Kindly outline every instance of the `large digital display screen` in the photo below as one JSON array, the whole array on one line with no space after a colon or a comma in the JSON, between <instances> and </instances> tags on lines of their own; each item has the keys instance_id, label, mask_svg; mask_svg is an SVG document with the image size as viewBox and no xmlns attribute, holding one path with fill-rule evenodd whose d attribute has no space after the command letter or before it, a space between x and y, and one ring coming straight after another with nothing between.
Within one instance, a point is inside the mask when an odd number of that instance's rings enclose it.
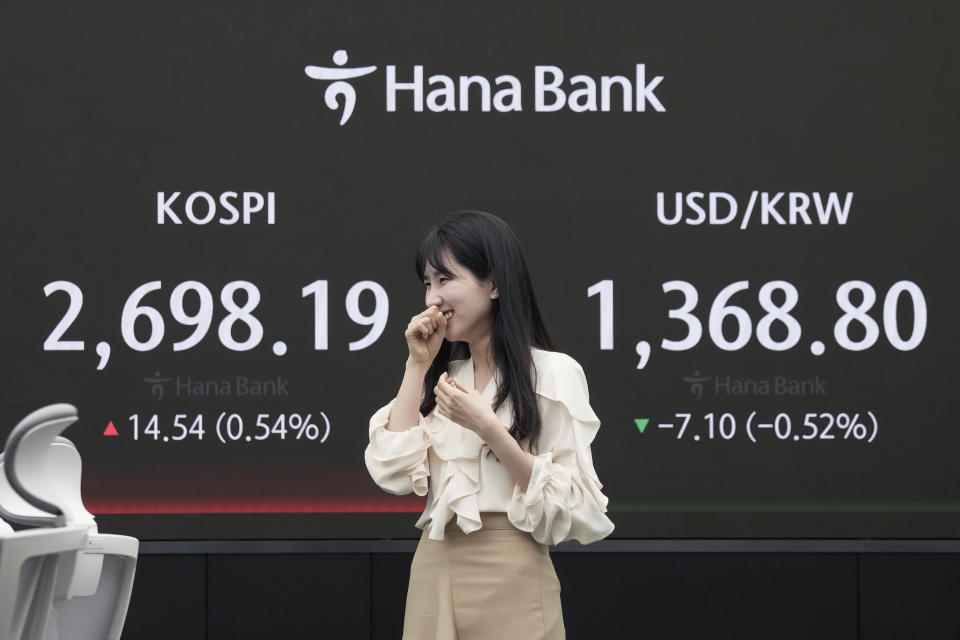
<instances>
[{"instance_id":1,"label":"large digital display screen","mask_svg":"<svg viewBox=\"0 0 960 640\"><path fill-rule=\"evenodd\" d=\"M77 405L81 420L65 432L83 455L83 499L103 530L151 539L413 538L425 498L387 495L369 479L363 460L369 417L398 393L407 351L403 330L426 305L413 260L422 237L445 213L460 209L488 210L512 225L524 247L541 311L556 346L582 364L601 429L591 448L617 538L960 538L960 437L953 425L951 373L960 359L956 341L958 251L953 181L957 135L956 41L946 2L921 6L866 3L623 3L613 7L566 1L515 5L417 3L263 5L247 2L140 6L116 2L49 9L26 4L7 11L2 189L3 347L0 437L35 408L59 401Z\"/></svg>"}]
</instances>

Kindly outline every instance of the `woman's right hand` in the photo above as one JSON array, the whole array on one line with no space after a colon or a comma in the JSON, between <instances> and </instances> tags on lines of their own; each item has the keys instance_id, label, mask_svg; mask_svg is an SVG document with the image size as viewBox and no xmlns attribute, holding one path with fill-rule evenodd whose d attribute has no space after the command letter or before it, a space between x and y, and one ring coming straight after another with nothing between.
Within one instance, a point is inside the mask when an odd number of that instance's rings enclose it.
<instances>
[{"instance_id":1,"label":"woman's right hand","mask_svg":"<svg viewBox=\"0 0 960 640\"><path fill-rule=\"evenodd\" d=\"M434 305L412 318L406 330L405 335L409 350L409 356L408 361L417 366L430 366L437 354L445 336L446 321L437 306Z\"/></svg>"}]
</instances>

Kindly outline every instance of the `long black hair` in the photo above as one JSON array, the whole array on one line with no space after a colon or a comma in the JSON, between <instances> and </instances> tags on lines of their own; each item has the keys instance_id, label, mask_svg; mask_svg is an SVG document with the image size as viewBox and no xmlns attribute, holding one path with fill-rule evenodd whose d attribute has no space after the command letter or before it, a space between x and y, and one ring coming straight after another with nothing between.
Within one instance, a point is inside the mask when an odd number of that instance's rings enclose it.
<instances>
[{"instance_id":1,"label":"long black hair","mask_svg":"<svg viewBox=\"0 0 960 640\"><path fill-rule=\"evenodd\" d=\"M541 317L520 242L510 226L497 216L486 212L465 210L450 213L426 234L416 255L415 263L417 276L423 281L428 262L441 274L451 278L453 274L443 260L446 251L479 280L490 278L496 283L499 295L492 307L493 319L490 343L495 366L502 373L493 407L496 412L508 398L512 404L514 421L509 433L530 452L534 452L540 432L540 417L535 396L535 382L531 347L549 351L555 350ZM464 359L471 356L467 342L451 342L444 339L434 360L425 376L421 414L426 416L436 405L435 387L452 360Z\"/></svg>"}]
</instances>

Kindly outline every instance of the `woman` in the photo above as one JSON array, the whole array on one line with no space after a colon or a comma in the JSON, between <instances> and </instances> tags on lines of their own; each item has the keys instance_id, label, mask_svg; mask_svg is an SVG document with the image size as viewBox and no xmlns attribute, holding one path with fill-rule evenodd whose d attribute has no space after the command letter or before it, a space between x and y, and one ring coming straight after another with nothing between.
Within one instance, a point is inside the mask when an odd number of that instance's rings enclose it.
<instances>
[{"instance_id":1,"label":"woman","mask_svg":"<svg viewBox=\"0 0 960 640\"><path fill-rule=\"evenodd\" d=\"M577 361L554 350L540 315L520 243L506 222L489 213L465 211L451 214L427 234L416 257L416 271L425 284L427 309L412 318L404 334L410 350L398 396L371 416L365 462L374 481L389 493L427 495L427 507L415 526L424 530L413 559L407 596L403 639L564 639L559 584L547 547L572 538L585 544L607 537L615 527L605 514L607 501L594 469L589 446L600 424L589 404L586 377Z\"/></svg>"}]
</instances>

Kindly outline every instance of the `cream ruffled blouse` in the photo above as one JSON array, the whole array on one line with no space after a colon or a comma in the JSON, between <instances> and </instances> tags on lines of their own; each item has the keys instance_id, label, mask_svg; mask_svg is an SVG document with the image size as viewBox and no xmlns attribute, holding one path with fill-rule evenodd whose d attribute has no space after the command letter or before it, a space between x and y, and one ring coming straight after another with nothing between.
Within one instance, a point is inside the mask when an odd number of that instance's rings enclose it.
<instances>
[{"instance_id":1,"label":"cream ruffled blouse","mask_svg":"<svg viewBox=\"0 0 960 640\"><path fill-rule=\"evenodd\" d=\"M458 525L466 534L481 528L480 511L505 512L513 526L530 533L538 543L552 545L572 538L586 544L605 538L615 527L605 514L608 501L593 466L590 446L601 423L590 406L587 383L582 367L567 354L531 349L537 375L535 389L542 427L529 485L521 489L494 455L487 455L488 447L475 433L437 414L435 408L408 431L396 432L385 429L395 398L370 417L368 446L365 451L365 463L373 480L388 493L427 495L427 507L415 525L421 529L429 526L429 539L443 540L445 524L455 516ZM450 362L449 375L468 388L474 388L473 358ZM507 430L513 423L512 408L509 398L495 414ZM481 394L492 406L496 397L498 376L493 377Z\"/></svg>"}]
</instances>

